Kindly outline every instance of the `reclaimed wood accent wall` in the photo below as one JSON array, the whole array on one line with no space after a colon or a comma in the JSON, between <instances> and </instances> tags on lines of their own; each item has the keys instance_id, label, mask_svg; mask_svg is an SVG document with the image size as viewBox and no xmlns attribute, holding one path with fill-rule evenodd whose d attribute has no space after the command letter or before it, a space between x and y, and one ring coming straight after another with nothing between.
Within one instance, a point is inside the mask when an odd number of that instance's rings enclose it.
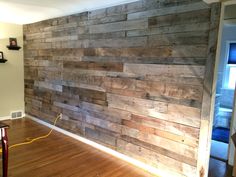
<instances>
[{"instance_id":1,"label":"reclaimed wood accent wall","mask_svg":"<svg viewBox=\"0 0 236 177\"><path fill-rule=\"evenodd\" d=\"M208 49L209 45L212 19L211 14L213 7L199 0L142 0L132 3L48 20L32 24L24 25L25 101L27 114L32 115L51 123L59 112L63 112L63 119L58 122L58 126L92 140L158 168L172 172L179 176L197 176L197 166L202 105L204 89L205 67L209 53Z\"/></svg>"}]
</instances>

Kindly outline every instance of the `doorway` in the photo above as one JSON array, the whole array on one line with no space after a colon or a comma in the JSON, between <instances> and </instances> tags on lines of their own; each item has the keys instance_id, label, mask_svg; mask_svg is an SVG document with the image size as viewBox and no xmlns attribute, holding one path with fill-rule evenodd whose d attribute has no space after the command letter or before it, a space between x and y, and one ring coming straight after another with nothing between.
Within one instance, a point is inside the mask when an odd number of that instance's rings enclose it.
<instances>
[{"instance_id":1,"label":"doorway","mask_svg":"<svg viewBox=\"0 0 236 177\"><path fill-rule=\"evenodd\" d=\"M227 162L228 158L228 147L230 135L230 125L232 117L234 98L234 94L236 78L236 24L229 24L225 23L223 29L221 45L220 63L218 69L218 78L216 90L215 103L215 110L214 115L213 126L211 147L211 157ZM235 7L236 9L236 4Z\"/></svg>"},{"instance_id":2,"label":"doorway","mask_svg":"<svg viewBox=\"0 0 236 177\"><path fill-rule=\"evenodd\" d=\"M213 124L212 131L211 150L210 155L211 158L210 163L210 167L215 165L221 164L221 167L215 167L218 168L225 168L221 173L223 174L218 173L217 176L222 177L227 173L228 164L233 165L233 159L231 151L229 145L233 142L230 142L231 129L231 122L233 122L232 117L233 110L234 106L234 95L236 80L236 4L234 4L225 6L224 13L220 50L219 64L218 66L216 91L215 100L215 104Z\"/></svg>"}]
</instances>

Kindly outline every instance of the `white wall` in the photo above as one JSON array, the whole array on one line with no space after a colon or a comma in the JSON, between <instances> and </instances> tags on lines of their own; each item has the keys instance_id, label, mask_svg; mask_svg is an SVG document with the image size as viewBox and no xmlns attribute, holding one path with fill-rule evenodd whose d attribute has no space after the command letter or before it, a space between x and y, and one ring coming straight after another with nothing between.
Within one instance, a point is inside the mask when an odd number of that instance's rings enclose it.
<instances>
[{"instance_id":1,"label":"white wall","mask_svg":"<svg viewBox=\"0 0 236 177\"><path fill-rule=\"evenodd\" d=\"M218 93L219 93L225 96L221 100L221 104L224 107L232 108L233 106L233 97L234 91L232 90L226 89L222 89L223 75L224 71L227 61L226 57L227 53L227 47L226 49L227 43L227 41L236 41L236 24L234 25L225 25L223 29L221 44L220 61L218 73L217 94Z\"/></svg>"},{"instance_id":2,"label":"white wall","mask_svg":"<svg viewBox=\"0 0 236 177\"><path fill-rule=\"evenodd\" d=\"M23 26L19 25L4 23L0 23L0 51L4 52L4 56L8 61L5 63L0 63L0 119L5 118L10 116L10 111L16 111L20 110L24 111L24 78L23 55ZM19 51L15 50L9 50L5 47L9 44L9 37L16 37L17 39L18 45L22 47Z\"/></svg>"}]
</instances>

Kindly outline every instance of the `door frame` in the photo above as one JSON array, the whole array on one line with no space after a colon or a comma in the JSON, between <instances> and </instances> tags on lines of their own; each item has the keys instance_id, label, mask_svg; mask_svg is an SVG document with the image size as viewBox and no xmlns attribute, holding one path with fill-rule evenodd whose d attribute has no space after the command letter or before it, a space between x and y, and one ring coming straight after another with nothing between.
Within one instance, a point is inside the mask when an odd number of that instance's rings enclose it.
<instances>
[{"instance_id":1,"label":"door frame","mask_svg":"<svg viewBox=\"0 0 236 177\"><path fill-rule=\"evenodd\" d=\"M207 59L209 63L206 64L207 69L211 70L209 72L205 74L204 89L206 93L203 94L202 108L201 117L201 121L199 139L198 157L197 160L197 176L200 177L207 177L208 175L209 164L210 156L211 140L212 134L212 130L214 115L215 100L216 92L216 87L218 76L218 68L220 59L220 55L222 34L224 23L225 6L229 5L236 4L236 0L226 0L222 2L221 3L221 8L219 26L218 31L218 35L216 30L212 33L216 32L218 38L217 39L217 45L215 57L213 55L212 58ZM209 37L209 42L214 38ZM211 15L211 16L214 15L214 11ZM215 59L215 61L211 61Z\"/></svg>"},{"instance_id":2,"label":"door frame","mask_svg":"<svg viewBox=\"0 0 236 177\"><path fill-rule=\"evenodd\" d=\"M236 86L235 84L234 96L233 109L231 118L230 129L229 147L228 148L228 164L232 166L234 166L234 161L235 147L233 142L231 138L231 137L236 131Z\"/></svg>"}]
</instances>

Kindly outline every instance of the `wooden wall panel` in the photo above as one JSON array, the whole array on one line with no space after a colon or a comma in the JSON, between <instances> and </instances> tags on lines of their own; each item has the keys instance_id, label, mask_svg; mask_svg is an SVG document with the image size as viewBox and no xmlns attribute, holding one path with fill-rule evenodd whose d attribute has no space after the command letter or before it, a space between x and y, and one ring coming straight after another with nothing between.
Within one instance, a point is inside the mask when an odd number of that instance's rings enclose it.
<instances>
[{"instance_id":1,"label":"wooden wall panel","mask_svg":"<svg viewBox=\"0 0 236 177\"><path fill-rule=\"evenodd\" d=\"M63 119L58 122L58 126L85 137L125 154L133 157L159 168L171 171L179 176L196 176L197 172L198 155L204 88L205 74L208 69L206 65L208 56L209 40L211 29L211 15L212 7L199 0L181 0L175 1L141 0L136 2L108 8L52 19L32 24L24 25L25 88L25 96L26 112L43 120L52 123L58 113L63 113Z\"/></svg>"}]
</instances>

